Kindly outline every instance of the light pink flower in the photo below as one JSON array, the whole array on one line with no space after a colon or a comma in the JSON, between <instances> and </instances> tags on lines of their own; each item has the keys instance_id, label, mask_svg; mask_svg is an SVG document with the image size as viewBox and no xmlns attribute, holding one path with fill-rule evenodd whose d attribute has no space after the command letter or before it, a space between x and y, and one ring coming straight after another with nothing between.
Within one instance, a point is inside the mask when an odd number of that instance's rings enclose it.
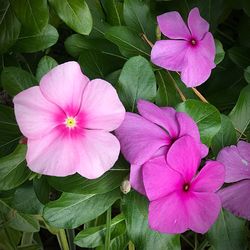
<instances>
[{"instance_id":1,"label":"light pink flower","mask_svg":"<svg viewBox=\"0 0 250 250\"><path fill-rule=\"evenodd\" d=\"M140 115L128 112L126 113L125 118L122 124L115 132L121 144L121 150L126 159L131 164L130 179L131 184L134 189L143 194L145 194L144 185L143 186L141 167L144 163L153 158L160 155L165 155L171 146L180 138L185 135L188 135L194 138L198 146L199 146L202 157L206 156L208 152L208 148L203 144L201 143L199 131L197 126L193 119L183 112L176 112L172 107L165 107L161 108L147 101L139 100L137 106Z\"/></svg>"},{"instance_id":2,"label":"light pink flower","mask_svg":"<svg viewBox=\"0 0 250 250\"><path fill-rule=\"evenodd\" d=\"M151 52L151 59L153 63L168 70L181 72L181 78L187 87L192 87L197 86L205 82L209 78L211 71L215 66L214 62L215 56L215 43L212 35L209 31L209 24L200 15L198 8L195 8L190 11L188 18L188 28L179 13L175 11L171 12L168 12L157 17L158 24L161 31L165 36L172 40L162 40L155 43Z\"/></svg>"},{"instance_id":3,"label":"light pink flower","mask_svg":"<svg viewBox=\"0 0 250 250\"><path fill-rule=\"evenodd\" d=\"M164 233L175 234L184 232L189 229L199 233L204 233L208 231L217 218L221 208L221 202L218 195L215 192L220 188L224 181L224 168L221 163L214 161L208 161L196 176L196 172L200 164L201 159L200 150L197 146L197 144L193 138L189 136L184 136L174 143L168 152L167 159L160 157L153 159L144 164L142 171L143 173L143 180L147 196L150 200L149 211L149 224L152 229Z\"/></svg>"},{"instance_id":4,"label":"light pink flower","mask_svg":"<svg viewBox=\"0 0 250 250\"><path fill-rule=\"evenodd\" d=\"M86 76L82 74L79 64L75 62L68 62L54 68L41 79L40 86L32 87L19 93L14 99L15 113L18 124L22 132L28 139L28 149L26 157L29 168L35 172L48 175L59 176L65 176L73 174L77 172L83 176L89 178L97 178L112 167L118 157L120 149L120 144L116 137L109 132L115 129L122 123L125 114L125 110L119 99L115 89L107 82L101 79L97 79L90 81Z\"/></svg>"},{"instance_id":5,"label":"light pink flower","mask_svg":"<svg viewBox=\"0 0 250 250\"><path fill-rule=\"evenodd\" d=\"M239 141L236 147L234 145L227 147L223 148L219 153L217 157L218 161L224 164L226 173L225 180L226 183L235 183L220 190L219 193L220 199L221 197L223 207L228 210L232 213L236 215L244 218L250 221L250 143Z\"/></svg>"}]
</instances>

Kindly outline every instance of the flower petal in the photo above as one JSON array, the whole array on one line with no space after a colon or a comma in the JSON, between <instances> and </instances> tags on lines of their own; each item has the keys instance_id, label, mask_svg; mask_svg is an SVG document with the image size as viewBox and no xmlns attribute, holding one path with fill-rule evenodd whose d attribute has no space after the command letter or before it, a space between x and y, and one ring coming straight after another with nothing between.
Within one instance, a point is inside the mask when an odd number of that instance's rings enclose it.
<instances>
[{"instance_id":1,"label":"flower petal","mask_svg":"<svg viewBox=\"0 0 250 250\"><path fill-rule=\"evenodd\" d=\"M151 229L158 231L162 233L173 234L177 234L185 232L188 228L188 220L186 207L181 194L174 192L163 198L150 202L149 209L149 225Z\"/></svg>"},{"instance_id":2,"label":"flower petal","mask_svg":"<svg viewBox=\"0 0 250 250\"><path fill-rule=\"evenodd\" d=\"M239 141L237 145L238 150L241 157L250 164L250 143L243 141ZM250 168L250 167L248 164L249 168Z\"/></svg>"},{"instance_id":3,"label":"flower petal","mask_svg":"<svg viewBox=\"0 0 250 250\"><path fill-rule=\"evenodd\" d=\"M218 195L213 193L205 193L193 192L189 194L190 196L187 202L187 214L189 219L188 226L190 229L198 233L202 233L203 234L207 232L214 223L218 217L219 213L221 209L221 202Z\"/></svg>"},{"instance_id":4,"label":"flower petal","mask_svg":"<svg viewBox=\"0 0 250 250\"><path fill-rule=\"evenodd\" d=\"M120 150L120 146L119 142L115 136L110 133L104 131L98 130L84 130L83 138L77 137L75 141L75 147L80 157L80 160L77 165L77 172L81 175L87 178L91 179L98 178L113 166L117 160L119 155Z\"/></svg>"},{"instance_id":5,"label":"flower petal","mask_svg":"<svg viewBox=\"0 0 250 250\"><path fill-rule=\"evenodd\" d=\"M176 171L169 167L166 163L165 156L160 156L162 157L155 158L145 163L142 168L143 177L143 181L147 196L148 197L150 201L156 200L168 195L173 192L179 190L177 191L182 190L183 185L184 181L181 175Z\"/></svg>"},{"instance_id":6,"label":"flower petal","mask_svg":"<svg viewBox=\"0 0 250 250\"><path fill-rule=\"evenodd\" d=\"M188 17L188 26L190 30L193 37L194 38L198 40L201 40L208 31L209 29L209 23L200 16L200 13L198 8L196 7L191 10Z\"/></svg>"},{"instance_id":7,"label":"flower petal","mask_svg":"<svg viewBox=\"0 0 250 250\"><path fill-rule=\"evenodd\" d=\"M197 170L200 163L201 159L200 149L198 148L197 144L193 138L187 135L180 138L174 142L170 148L166 157L168 163L170 167L180 173L186 182L190 182L194 176Z\"/></svg>"},{"instance_id":8,"label":"flower petal","mask_svg":"<svg viewBox=\"0 0 250 250\"><path fill-rule=\"evenodd\" d=\"M164 110L152 103L144 100L139 100L137 104L137 107L139 112L143 117L152 122L160 126L165 129L166 129L170 136L176 138L178 135L179 131L179 127L175 117L176 113L176 112L173 108L169 107L165 107Z\"/></svg>"},{"instance_id":9,"label":"flower petal","mask_svg":"<svg viewBox=\"0 0 250 250\"><path fill-rule=\"evenodd\" d=\"M204 167L201 170L192 183L192 190L196 192L214 192L216 191L223 185L225 176L225 171L224 166L220 163L216 161L208 161Z\"/></svg>"},{"instance_id":10,"label":"flower petal","mask_svg":"<svg viewBox=\"0 0 250 250\"><path fill-rule=\"evenodd\" d=\"M123 120L125 115L125 110L122 104L114 87L109 83L103 80L99 79L94 80L90 81L84 91L82 98L81 112L83 112L85 116L85 128L92 129L100 129L108 131L111 131L119 127Z\"/></svg>"},{"instance_id":11,"label":"flower petal","mask_svg":"<svg viewBox=\"0 0 250 250\"><path fill-rule=\"evenodd\" d=\"M204 57L212 62L214 62L216 51L215 42L213 37L211 33L209 31L202 40L198 42L198 45L199 53L203 55ZM214 67L216 66L215 64Z\"/></svg>"},{"instance_id":12,"label":"flower petal","mask_svg":"<svg viewBox=\"0 0 250 250\"><path fill-rule=\"evenodd\" d=\"M169 38L174 39L184 39L188 40L191 36L190 32L188 28L183 20L181 16L178 12L174 11L170 12L168 12L163 14L159 16L157 16L157 20L160 30L163 34Z\"/></svg>"},{"instance_id":13,"label":"flower petal","mask_svg":"<svg viewBox=\"0 0 250 250\"><path fill-rule=\"evenodd\" d=\"M126 159L132 164L141 165L151 158L161 147L169 144L170 140L166 132L158 126L144 118L136 114L131 113L127 112L124 120L122 124L115 132L115 133L119 140L121 145L121 150Z\"/></svg>"},{"instance_id":14,"label":"flower petal","mask_svg":"<svg viewBox=\"0 0 250 250\"><path fill-rule=\"evenodd\" d=\"M37 85L36 87L32 87L21 92L15 96L13 101L14 103L14 107L16 119L22 133L27 137L31 139L41 138L55 128L59 123L60 118L64 117L64 113L59 107L45 99L41 92L39 87Z\"/></svg>"},{"instance_id":15,"label":"flower petal","mask_svg":"<svg viewBox=\"0 0 250 250\"><path fill-rule=\"evenodd\" d=\"M131 185L135 190L143 195L146 195L146 193L143 182L142 167L144 166L135 165L131 165L130 174L130 181Z\"/></svg>"},{"instance_id":16,"label":"flower petal","mask_svg":"<svg viewBox=\"0 0 250 250\"><path fill-rule=\"evenodd\" d=\"M250 187L250 180L243 180L230 186L220 190L218 193L221 199L223 207L228 210L235 215L238 216L242 217L248 220L250 220L250 197L249 193Z\"/></svg>"},{"instance_id":17,"label":"flower petal","mask_svg":"<svg viewBox=\"0 0 250 250\"><path fill-rule=\"evenodd\" d=\"M188 43L187 41L179 40L160 40L162 41L157 41L154 45L151 51L151 61L156 65L171 71L181 71L185 65L185 56L188 49Z\"/></svg>"},{"instance_id":18,"label":"flower petal","mask_svg":"<svg viewBox=\"0 0 250 250\"><path fill-rule=\"evenodd\" d=\"M246 159L241 156L236 146L232 145L224 148L220 151L217 157L217 161L221 162L225 167L225 182L229 183L239 181L245 179L250 179L250 162L246 161Z\"/></svg>"},{"instance_id":19,"label":"flower petal","mask_svg":"<svg viewBox=\"0 0 250 250\"><path fill-rule=\"evenodd\" d=\"M81 69L78 63L71 61L57 66L50 71L41 79L40 83L40 87L43 94L45 98L59 106L64 110L67 115L74 116L78 111L80 107L81 103L82 94L84 89L89 81L87 77L82 74Z\"/></svg>"}]
</instances>

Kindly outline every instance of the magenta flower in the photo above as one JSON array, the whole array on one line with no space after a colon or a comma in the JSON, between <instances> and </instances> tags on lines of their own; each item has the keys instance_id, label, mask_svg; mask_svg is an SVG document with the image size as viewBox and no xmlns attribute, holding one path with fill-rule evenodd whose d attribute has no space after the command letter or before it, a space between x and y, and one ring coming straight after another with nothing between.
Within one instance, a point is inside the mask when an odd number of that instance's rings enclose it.
<instances>
[{"instance_id":1,"label":"magenta flower","mask_svg":"<svg viewBox=\"0 0 250 250\"><path fill-rule=\"evenodd\" d=\"M125 114L125 110L119 99L115 89L107 82L101 79L97 79L90 81L86 76L82 74L80 67L77 62L68 62L54 68L41 79L40 86L32 87L19 93L14 99L15 113L18 124L22 132L28 139L28 149L26 157L29 168L33 171L43 174L57 176L65 176L73 174L77 172L83 176L89 178L97 178L112 167L118 157L120 149L120 144L116 137L109 132L117 128L122 123Z\"/></svg>"},{"instance_id":2,"label":"magenta flower","mask_svg":"<svg viewBox=\"0 0 250 250\"><path fill-rule=\"evenodd\" d=\"M208 79L211 73L211 71L215 66L214 62L215 56L215 43L212 35L209 31L209 25L200 15L198 8L195 8L190 11L188 18L188 28L179 13L175 11L171 12L168 12L157 17L158 24L161 31L165 36L172 40L162 40L155 43L151 52L151 59L153 63L168 70L181 72L181 78L188 88L200 85Z\"/></svg>"},{"instance_id":3,"label":"magenta flower","mask_svg":"<svg viewBox=\"0 0 250 250\"><path fill-rule=\"evenodd\" d=\"M231 212L236 215L244 218L250 221L250 158L250 143L239 141L237 146L231 146L223 148L219 153L217 157L218 161L224 164L225 168L225 182L228 183L235 183L220 190L219 193L220 199L221 197L223 207Z\"/></svg>"},{"instance_id":4,"label":"magenta flower","mask_svg":"<svg viewBox=\"0 0 250 250\"><path fill-rule=\"evenodd\" d=\"M220 188L224 181L224 168L221 163L214 161L208 161L196 176L196 172L200 164L201 159L200 150L197 146L197 144L193 138L189 136L184 136L174 143L168 152L166 161L163 156L148 161L143 167L143 180L147 196L150 201L149 210L149 224L152 229L164 233L175 234L184 232L189 229L199 233L204 233L208 231L217 218L221 208L221 202L218 195L215 192Z\"/></svg>"},{"instance_id":5,"label":"magenta flower","mask_svg":"<svg viewBox=\"0 0 250 250\"><path fill-rule=\"evenodd\" d=\"M140 193L145 194L144 185L143 186L141 167L145 162L156 156L165 155L173 143L183 136L188 135L194 138L200 150L202 157L206 156L208 152L208 148L200 142L200 135L196 123L186 114L181 112L177 112L172 108L168 107L160 108L152 103L142 100L138 100L137 107L140 115L128 112L126 113L125 118L122 124L115 132L121 144L121 150L126 160L130 162L131 166L130 177L131 186Z\"/></svg>"}]
</instances>

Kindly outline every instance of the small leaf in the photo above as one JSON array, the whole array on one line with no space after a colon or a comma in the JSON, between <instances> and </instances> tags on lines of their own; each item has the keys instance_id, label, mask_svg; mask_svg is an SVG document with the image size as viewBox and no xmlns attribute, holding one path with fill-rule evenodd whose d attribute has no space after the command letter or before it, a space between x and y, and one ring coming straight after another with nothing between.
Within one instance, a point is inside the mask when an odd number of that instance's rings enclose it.
<instances>
[{"instance_id":1,"label":"small leaf","mask_svg":"<svg viewBox=\"0 0 250 250\"><path fill-rule=\"evenodd\" d=\"M36 72L36 78L39 82L43 76L56 66L59 64L56 61L56 60L49 56L45 56L43 57L42 57L38 64Z\"/></svg>"},{"instance_id":2,"label":"small leaf","mask_svg":"<svg viewBox=\"0 0 250 250\"><path fill-rule=\"evenodd\" d=\"M223 60L225 55L225 50L224 52L223 46L221 42L219 40L215 39L216 52L215 59L215 64L217 65Z\"/></svg>"}]
</instances>

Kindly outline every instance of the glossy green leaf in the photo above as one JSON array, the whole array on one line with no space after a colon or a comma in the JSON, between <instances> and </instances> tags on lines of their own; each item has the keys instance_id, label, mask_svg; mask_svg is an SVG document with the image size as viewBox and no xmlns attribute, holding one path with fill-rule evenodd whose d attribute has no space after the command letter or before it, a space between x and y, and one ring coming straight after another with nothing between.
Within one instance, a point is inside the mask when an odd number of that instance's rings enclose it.
<instances>
[{"instance_id":1,"label":"glossy green leaf","mask_svg":"<svg viewBox=\"0 0 250 250\"><path fill-rule=\"evenodd\" d=\"M129 27L123 26L114 26L110 28L109 28L105 34L106 39L110 40L112 42L118 46L122 54L127 57L131 57L133 56L140 55L148 57L150 56L150 52L151 48L146 44L140 36L133 31L128 28Z\"/></svg>"},{"instance_id":2,"label":"glossy green leaf","mask_svg":"<svg viewBox=\"0 0 250 250\"><path fill-rule=\"evenodd\" d=\"M56 43L58 39L59 35L55 27L51 26L53 25L48 24L40 33L34 34L24 31L22 31L13 49L18 52L31 53L46 49L50 47Z\"/></svg>"},{"instance_id":3,"label":"glossy green leaf","mask_svg":"<svg viewBox=\"0 0 250 250\"><path fill-rule=\"evenodd\" d=\"M242 136L247 129L250 123L250 85L249 85L242 89L238 100L235 106L229 115L229 117L231 120L234 126L237 130L239 132L237 136L239 138Z\"/></svg>"},{"instance_id":4,"label":"glossy green leaf","mask_svg":"<svg viewBox=\"0 0 250 250\"><path fill-rule=\"evenodd\" d=\"M107 16L107 22L114 26L117 25L122 25L123 19L123 3L118 0L101 0L103 6Z\"/></svg>"},{"instance_id":5,"label":"glossy green leaf","mask_svg":"<svg viewBox=\"0 0 250 250\"><path fill-rule=\"evenodd\" d=\"M219 40L215 39L216 52L215 59L215 63L216 65L220 63L224 58L225 54L225 52L223 48L223 46L221 42Z\"/></svg>"},{"instance_id":6,"label":"glossy green leaf","mask_svg":"<svg viewBox=\"0 0 250 250\"><path fill-rule=\"evenodd\" d=\"M108 193L95 195L96 194L85 195L81 194L63 193L61 197L58 200L50 202L45 206L44 213L43 215L45 219L50 225L61 228L75 228L95 218L107 210L120 196L120 190L114 190Z\"/></svg>"},{"instance_id":7,"label":"glossy green leaf","mask_svg":"<svg viewBox=\"0 0 250 250\"><path fill-rule=\"evenodd\" d=\"M136 103L138 99L143 99L151 101L155 100L156 92L156 79L150 64L144 57L140 56L135 56L137 57L130 58L125 64L122 70L119 78L118 93L123 103L128 111L134 111L136 108Z\"/></svg>"},{"instance_id":8,"label":"glossy green leaf","mask_svg":"<svg viewBox=\"0 0 250 250\"><path fill-rule=\"evenodd\" d=\"M38 64L36 72L36 78L39 82L41 78L52 69L58 65L58 62L57 64L56 60L49 56L46 56L42 57Z\"/></svg>"},{"instance_id":9,"label":"glossy green leaf","mask_svg":"<svg viewBox=\"0 0 250 250\"><path fill-rule=\"evenodd\" d=\"M87 3L83 0L49 0L49 2L55 10L59 17L72 29L76 32L84 35L88 35L91 31L92 27L92 17L89 9Z\"/></svg>"},{"instance_id":10,"label":"glossy green leaf","mask_svg":"<svg viewBox=\"0 0 250 250\"><path fill-rule=\"evenodd\" d=\"M0 158L0 189L3 190L9 190L14 188L20 185L26 181L30 175L30 171L27 167L25 160L26 150L26 146L22 145L19 145L13 153L2 158Z\"/></svg>"},{"instance_id":11,"label":"glossy green leaf","mask_svg":"<svg viewBox=\"0 0 250 250\"><path fill-rule=\"evenodd\" d=\"M117 250L117 249L121 250L125 250L129 242L129 237L128 239L127 233L123 233L125 234L122 234L118 236L111 240L110 246L110 250Z\"/></svg>"},{"instance_id":12,"label":"glossy green leaf","mask_svg":"<svg viewBox=\"0 0 250 250\"><path fill-rule=\"evenodd\" d=\"M16 67L5 67L1 74L1 79L3 88L7 91L7 93L13 96L14 96L23 90L24 90L38 83L37 82L36 78L28 72Z\"/></svg>"},{"instance_id":13,"label":"glossy green leaf","mask_svg":"<svg viewBox=\"0 0 250 250\"><path fill-rule=\"evenodd\" d=\"M208 233L208 236L209 242L214 249L219 250L239 250L237 249L247 250L247 232L246 223L243 219L235 217L235 216L225 210L222 210L219 217Z\"/></svg>"},{"instance_id":14,"label":"glossy green leaf","mask_svg":"<svg viewBox=\"0 0 250 250\"><path fill-rule=\"evenodd\" d=\"M140 195L134 191L133 191L124 196L123 203L123 211L125 216L127 231L129 237L135 245L136 249L141 250L153 250L151 249L163 250L167 249L178 250L180 249L180 239L179 235L175 235L161 234L158 232L150 230L148 224L148 201L144 196Z\"/></svg>"},{"instance_id":15,"label":"glossy green leaf","mask_svg":"<svg viewBox=\"0 0 250 250\"><path fill-rule=\"evenodd\" d=\"M12 7L17 17L21 23L24 29L31 32L38 33L42 32L43 28L48 24L49 17L49 13L48 9L47 2L46 0L38 0L34 1L30 0L10 0L11 4Z\"/></svg>"},{"instance_id":16,"label":"glossy green leaf","mask_svg":"<svg viewBox=\"0 0 250 250\"><path fill-rule=\"evenodd\" d=\"M177 111L182 112L184 112L191 116L197 124L200 133L201 139L202 142L208 146L210 146L213 138L219 131L221 126L221 120L219 111L213 106L213 105L196 100L188 100L184 102L177 105Z\"/></svg>"}]
</instances>

